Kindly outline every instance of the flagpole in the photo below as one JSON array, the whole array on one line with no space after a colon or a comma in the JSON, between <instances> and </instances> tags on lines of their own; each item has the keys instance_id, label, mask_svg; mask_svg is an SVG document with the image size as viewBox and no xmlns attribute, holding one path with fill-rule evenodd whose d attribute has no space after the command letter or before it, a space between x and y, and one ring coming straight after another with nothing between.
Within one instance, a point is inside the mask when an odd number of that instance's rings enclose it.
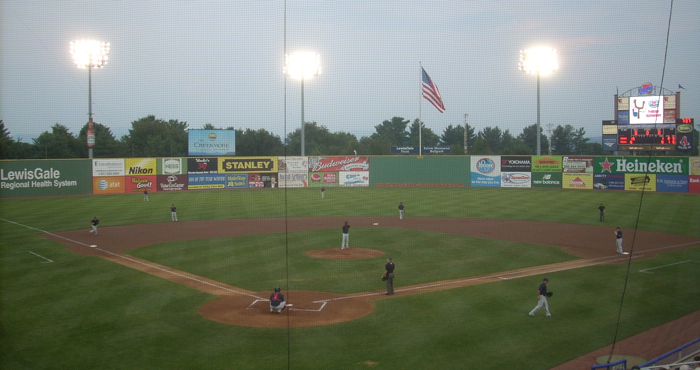
<instances>
[{"instance_id":1,"label":"flagpole","mask_svg":"<svg viewBox=\"0 0 700 370\"><path fill-rule=\"evenodd\" d=\"M422 157L422 118L421 113L423 95L422 90L422 65L420 61L419 62L419 121L418 119L419 127L419 157Z\"/></svg>"}]
</instances>

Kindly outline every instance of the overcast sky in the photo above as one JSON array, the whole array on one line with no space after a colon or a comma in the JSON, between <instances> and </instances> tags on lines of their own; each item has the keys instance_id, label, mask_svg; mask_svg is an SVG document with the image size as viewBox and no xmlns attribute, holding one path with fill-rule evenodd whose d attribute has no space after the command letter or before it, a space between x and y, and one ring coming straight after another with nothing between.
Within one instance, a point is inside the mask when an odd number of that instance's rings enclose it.
<instances>
[{"instance_id":1,"label":"overcast sky","mask_svg":"<svg viewBox=\"0 0 700 370\"><path fill-rule=\"evenodd\" d=\"M118 138L128 133L132 122L150 114L164 120L177 119L196 129L209 122L217 127L264 128L282 137L301 126L301 85L283 74L285 52L310 51L320 54L322 75L305 81L305 118L335 131L346 131L360 137L372 134L376 125L397 115L412 120L420 117L438 135L449 125L462 125L466 116L473 127L498 126L516 135L537 120L536 77L518 71L519 50L544 45L557 49L560 70L541 79L541 124L583 126L590 137L601 137L601 120L614 119L614 96L649 82L681 94L681 116L700 118L700 0L674 0L671 15L671 0L620 1L602 0L572 1L497 0L485 1L380 1L110 1L96 0L66 1L0 0L0 116L13 137L27 142L56 123L67 126L75 135L88 119L88 71L74 66L69 50L70 40L95 39L112 43L108 65L92 72L93 119L111 128ZM428 101L420 98L419 62L441 91L446 111L440 114ZM669 15L671 19L668 49L664 66Z\"/></svg>"}]
</instances>

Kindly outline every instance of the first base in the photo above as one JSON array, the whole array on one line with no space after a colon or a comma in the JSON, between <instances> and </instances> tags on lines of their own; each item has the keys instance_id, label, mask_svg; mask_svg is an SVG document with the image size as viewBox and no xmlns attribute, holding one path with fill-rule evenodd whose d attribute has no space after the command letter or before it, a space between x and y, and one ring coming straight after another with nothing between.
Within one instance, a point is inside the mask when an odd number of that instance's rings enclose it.
<instances>
[{"instance_id":1,"label":"first base","mask_svg":"<svg viewBox=\"0 0 700 370\"><path fill-rule=\"evenodd\" d=\"M95 248L98 246L96 245L90 245L91 248Z\"/></svg>"},{"instance_id":2,"label":"first base","mask_svg":"<svg viewBox=\"0 0 700 370\"><path fill-rule=\"evenodd\" d=\"M629 255L629 252L624 252L621 254L628 255Z\"/></svg>"},{"instance_id":3,"label":"first base","mask_svg":"<svg viewBox=\"0 0 700 370\"><path fill-rule=\"evenodd\" d=\"M378 223L373 223L374 226L378 226L380 224Z\"/></svg>"}]
</instances>

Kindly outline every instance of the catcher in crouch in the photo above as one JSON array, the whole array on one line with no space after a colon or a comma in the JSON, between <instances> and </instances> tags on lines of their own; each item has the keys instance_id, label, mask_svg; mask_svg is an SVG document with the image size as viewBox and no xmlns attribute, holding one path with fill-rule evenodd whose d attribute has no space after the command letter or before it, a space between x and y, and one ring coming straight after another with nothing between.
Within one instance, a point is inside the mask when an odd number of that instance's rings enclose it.
<instances>
[{"instance_id":1,"label":"catcher in crouch","mask_svg":"<svg viewBox=\"0 0 700 370\"><path fill-rule=\"evenodd\" d=\"M280 291L280 287L275 287L273 292L270 297L270 312L276 312L281 314L286 306L286 302L284 296Z\"/></svg>"},{"instance_id":2,"label":"catcher in crouch","mask_svg":"<svg viewBox=\"0 0 700 370\"><path fill-rule=\"evenodd\" d=\"M529 316L534 316L535 312L543 306L545 307L546 316L551 318L551 314L548 308L548 304L547 297L551 297L553 294L552 292L548 292L547 289L548 279L544 278L538 289L538 304L533 310L529 312Z\"/></svg>"}]
</instances>

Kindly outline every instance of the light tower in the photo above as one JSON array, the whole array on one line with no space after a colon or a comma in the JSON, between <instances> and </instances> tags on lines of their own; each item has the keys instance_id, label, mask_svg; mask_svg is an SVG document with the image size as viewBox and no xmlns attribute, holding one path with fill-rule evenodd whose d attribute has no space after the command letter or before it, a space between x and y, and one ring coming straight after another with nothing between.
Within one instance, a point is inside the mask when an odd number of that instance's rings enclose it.
<instances>
[{"instance_id":1,"label":"light tower","mask_svg":"<svg viewBox=\"0 0 700 370\"><path fill-rule=\"evenodd\" d=\"M520 71L530 74L537 74L537 115L536 132L537 138L536 142L537 147L536 154L541 156L540 111L540 75L546 75L557 70L558 66L556 55L556 50L544 47L540 47L540 48L520 50L520 58L519 67Z\"/></svg>"},{"instance_id":2,"label":"light tower","mask_svg":"<svg viewBox=\"0 0 700 370\"><path fill-rule=\"evenodd\" d=\"M88 157L93 159L93 150L95 143L95 133L92 115L91 71L94 68L102 68L107 63L108 55L110 52L110 43L96 41L94 40L79 40L70 42L70 52L73 56L76 66L82 69L87 68L89 79L89 99L88 103L89 107L89 118L87 134Z\"/></svg>"},{"instance_id":3,"label":"light tower","mask_svg":"<svg viewBox=\"0 0 700 370\"><path fill-rule=\"evenodd\" d=\"M320 64L320 58L318 54L306 52L300 52L302 53L289 54L285 54L285 64L284 73L292 78L301 80L301 156L305 156L305 129L304 106L304 80L312 77L317 76L321 73Z\"/></svg>"}]
</instances>

